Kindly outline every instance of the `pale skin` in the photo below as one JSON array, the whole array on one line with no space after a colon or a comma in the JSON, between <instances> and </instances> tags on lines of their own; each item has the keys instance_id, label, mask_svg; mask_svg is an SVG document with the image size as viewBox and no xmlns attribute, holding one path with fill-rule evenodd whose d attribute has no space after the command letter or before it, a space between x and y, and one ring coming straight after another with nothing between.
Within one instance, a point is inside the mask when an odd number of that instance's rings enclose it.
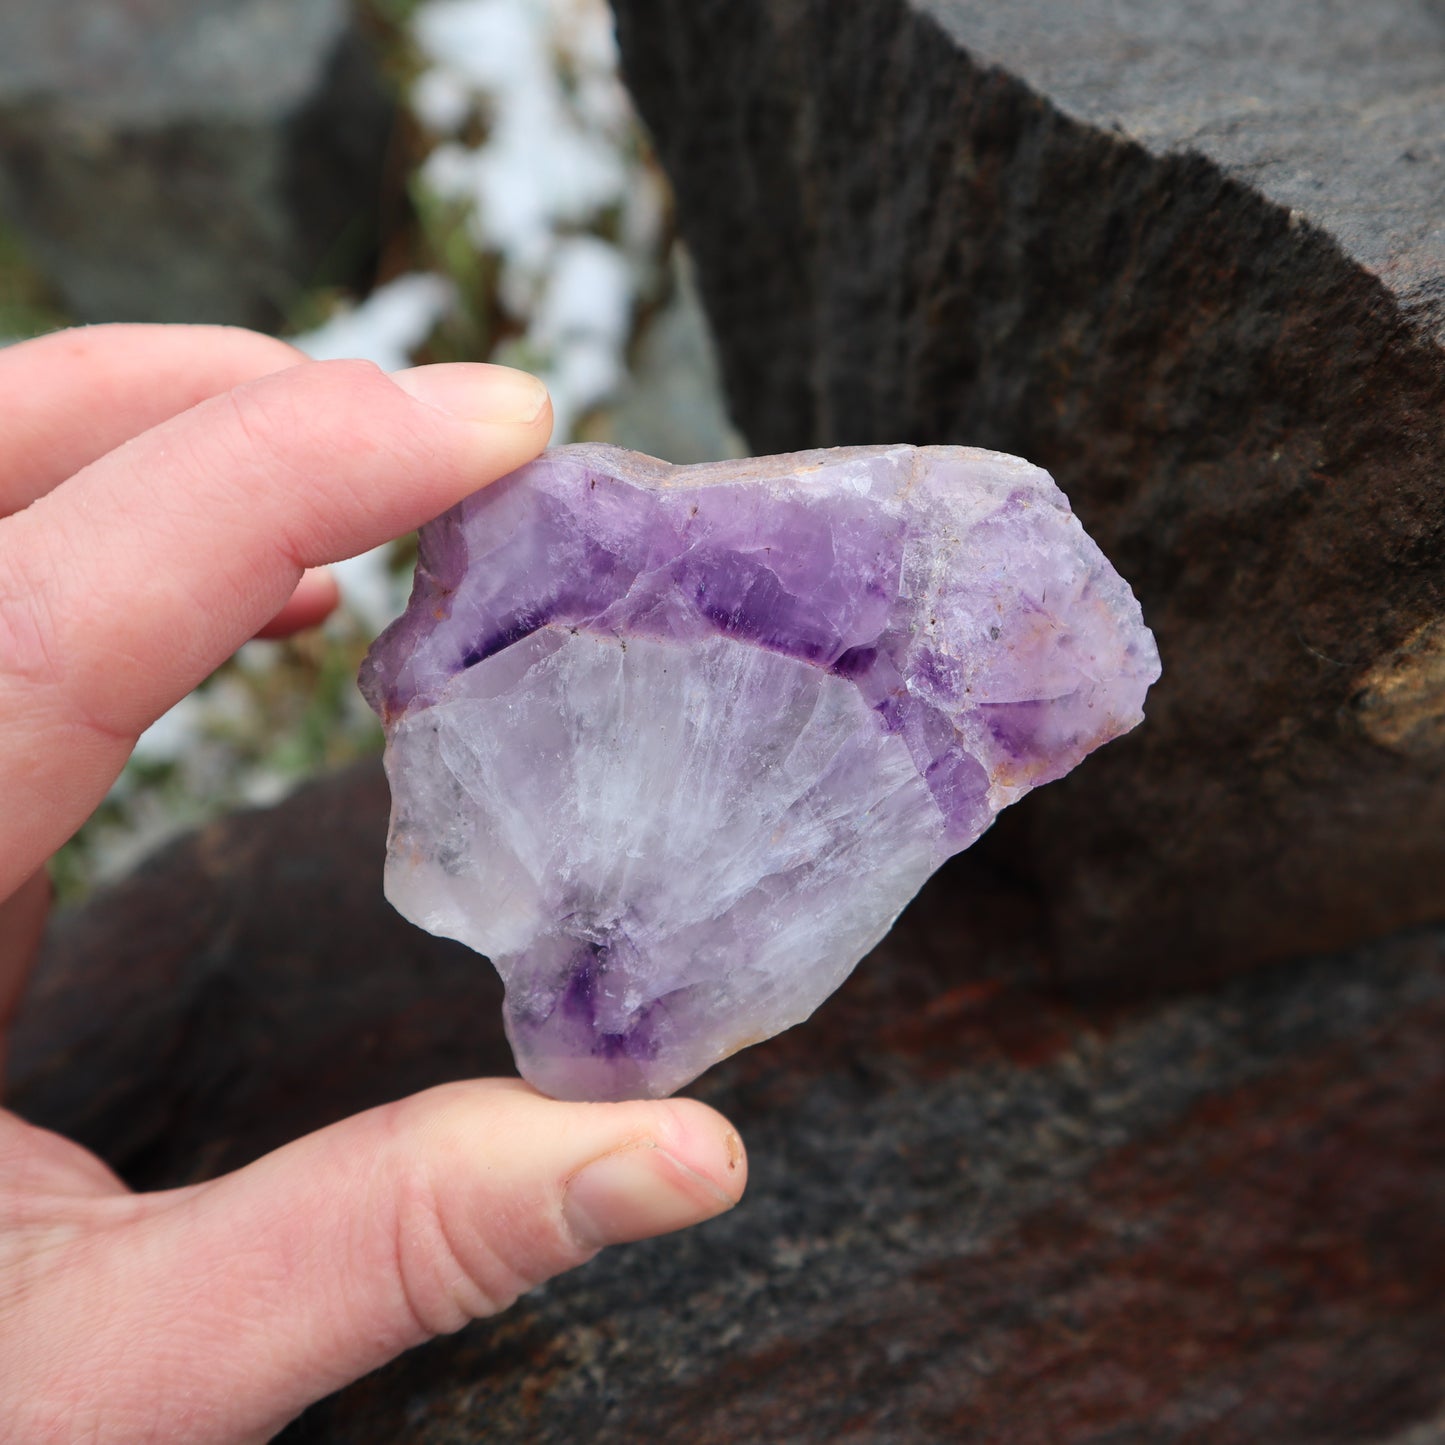
<instances>
[{"instance_id":1,"label":"pale skin","mask_svg":"<svg viewBox=\"0 0 1445 1445\"><path fill-rule=\"evenodd\" d=\"M426 1339L506 1308L523 1292L612 1245L687 1226L731 1208L745 1187L746 1163L738 1136L719 1115L694 1100L564 1105L513 1080L451 1084L341 1122L211 1183L150 1195L131 1193L97 1157L0 1109L0 1439L36 1445L214 1445L267 1440L307 1405ZM45 862L100 802L142 730L253 635L281 635L321 620L337 600L324 565L399 535L538 453L552 426L545 390L523 374L481 365L426 367L391 378L365 363L309 363L278 340L221 328L93 327L0 350L0 1059L50 904Z\"/></svg>"}]
</instances>

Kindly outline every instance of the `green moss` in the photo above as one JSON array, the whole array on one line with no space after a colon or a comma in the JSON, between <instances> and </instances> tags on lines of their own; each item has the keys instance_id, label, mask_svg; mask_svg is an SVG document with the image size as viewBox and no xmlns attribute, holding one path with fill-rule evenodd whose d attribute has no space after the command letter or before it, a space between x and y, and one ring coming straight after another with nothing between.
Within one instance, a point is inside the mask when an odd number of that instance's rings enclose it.
<instances>
[{"instance_id":1,"label":"green moss","mask_svg":"<svg viewBox=\"0 0 1445 1445\"><path fill-rule=\"evenodd\" d=\"M10 230L0 224L0 339L11 340L31 338L67 325L68 320L25 253L19 238Z\"/></svg>"}]
</instances>

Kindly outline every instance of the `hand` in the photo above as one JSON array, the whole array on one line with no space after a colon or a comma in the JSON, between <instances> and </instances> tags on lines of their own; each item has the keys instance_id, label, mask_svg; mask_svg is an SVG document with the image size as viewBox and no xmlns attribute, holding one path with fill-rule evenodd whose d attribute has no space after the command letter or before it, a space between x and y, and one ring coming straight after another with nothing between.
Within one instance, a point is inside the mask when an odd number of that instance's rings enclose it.
<instances>
[{"instance_id":1,"label":"hand","mask_svg":"<svg viewBox=\"0 0 1445 1445\"><path fill-rule=\"evenodd\" d=\"M611 1244L680 1228L732 1207L746 1178L740 1141L721 1118L697 1102L562 1105L513 1080L455 1084L349 1119L208 1184L148 1196L131 1194L100 1160L71 1143L0 1111L0 1440L48 1442L228 1442L266 1439L308 1404L428 1337L505 1308L521 1293ZM279 341L215 328L108 327L56 335L0 352L0 899L0 1031L16 1006L49 899L43 864L104 796L140 732L254 633L318 620L335 600L329 581L310 570L397 536L537 454L550 432L550 408L539 382L499 367L425 366L390 378L365 363L308 363Z\"/></svg>"}]
</instances>

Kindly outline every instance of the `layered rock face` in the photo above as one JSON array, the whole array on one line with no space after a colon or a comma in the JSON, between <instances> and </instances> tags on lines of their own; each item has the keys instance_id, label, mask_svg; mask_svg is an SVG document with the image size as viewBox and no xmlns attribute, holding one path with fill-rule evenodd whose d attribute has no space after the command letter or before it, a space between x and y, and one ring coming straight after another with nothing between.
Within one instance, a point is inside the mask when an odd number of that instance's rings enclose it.
<instances>
[{"instance_id":1,"label":"layered rock face","mask_svg":"<svg viewBox=\"0 0 1445 1445\"><path fill-rule=\"evenodd\" d=\"M872 441L965 442L1026 455L1054 474L1086 526L1138 593L1167 663L1147 727L1003 821L986 844L1035 877L1068 978L1182 984L1445 913L1445 352L1445 160L1439 80L1445 12L1416 0L1366 6L1137 0L876 0L701 0L685 6L615 0L626 72L679 194L680 219L717 333L734 416L757 451Z\"/></svg>"},{"instance_id":2,"label":"layered rock face","mask_svg":"<svg viewBox=\"0 0 1445 1445\"><path fill-rule=\"evenodd\" d=\"M558 1097L605 1098L668 1094L723 1057L805 1019L877 941L933 870L980 836L1001 809L1136 724L1160 661L1132 594L1075 519L1046 473L1016 458L959 448L853 448L678 468L611 446L573 446L550 452L422 529L416 587L406 613L375 645L362 672L363 689L385 723L394 800L387 895L411 920L490 955L508 984L507 1028L525 1077Z\"/></svg>"}]
</instances>

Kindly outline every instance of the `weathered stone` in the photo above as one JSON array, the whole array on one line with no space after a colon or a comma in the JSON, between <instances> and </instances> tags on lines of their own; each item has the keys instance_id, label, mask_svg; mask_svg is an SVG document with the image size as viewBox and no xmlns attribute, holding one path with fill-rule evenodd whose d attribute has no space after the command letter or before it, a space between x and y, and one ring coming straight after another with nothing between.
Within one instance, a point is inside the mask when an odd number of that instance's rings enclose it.
<instances>
[{"instance_id":1,"label":"weathered stone","mask_svg":"<svg viewBox=\"0 0 1445 1445\"><path fill-rule=\"evenodd\" d=\"M752 1185L738 1211L689 1234L617 1250L520 1302L510 1313L416 1352L312 1410L284 1436L291 1442L572 1445L900 1442L1007 1445L1438 1445L1445 1409L1445 1049L1445 931L1418 932L1341 957L1289 965L1190 1000L1121 1008L1067 1002L1048 982L1047 949L1026 896L971 854L927 888L894 932L810 1024L739 1055L710 1074L697 1092L735 1119L750 1146ZM165 1185L209 1176L345 1113L442 1079L506 1068L496 986L470 953L403 925L379 896L385 786L375 765L314 785L275 810L232 818L184 841L55 929L15 1043L13 1104L25 1117L81 1136L139 1185Z\"/></svg>"},{"instance_id":2,"label":"weathered stone","mask_svg":"<svg viewBox=\"0 0 1445 1445\"><path fill-rule=\"evenodd\" d=\"M1414 0L1362 5L1230 0L886 0L844 6L829 0L615 0L626 71L677 188L681 222L717 332L734 416L756 451L887 441L976 444L1025 455L1054 473L1090 532L1135 588L1159 640L1166 678L1151 697L1150 726L1001 822L989 844L1043 878L1064 974L1174 984L1445 915L1445 699L1439 637L1445 613L1445 101L1438 85L1445 10Z\"/></svg>"},{"instance_id":3,"label":"weathered stone","mask_svg":"<svg viewBox=\"0 0 1445 1445\"><path fill-rule=\"evenodd\" d=\"M77 320L207 321L267 326L276 324L306 286L352 278L367 264L374 242L391 107L345 0L104 0L50 0L0 7L0 218L17 230L30 256Z\"/></svg>"}]
</instances>

